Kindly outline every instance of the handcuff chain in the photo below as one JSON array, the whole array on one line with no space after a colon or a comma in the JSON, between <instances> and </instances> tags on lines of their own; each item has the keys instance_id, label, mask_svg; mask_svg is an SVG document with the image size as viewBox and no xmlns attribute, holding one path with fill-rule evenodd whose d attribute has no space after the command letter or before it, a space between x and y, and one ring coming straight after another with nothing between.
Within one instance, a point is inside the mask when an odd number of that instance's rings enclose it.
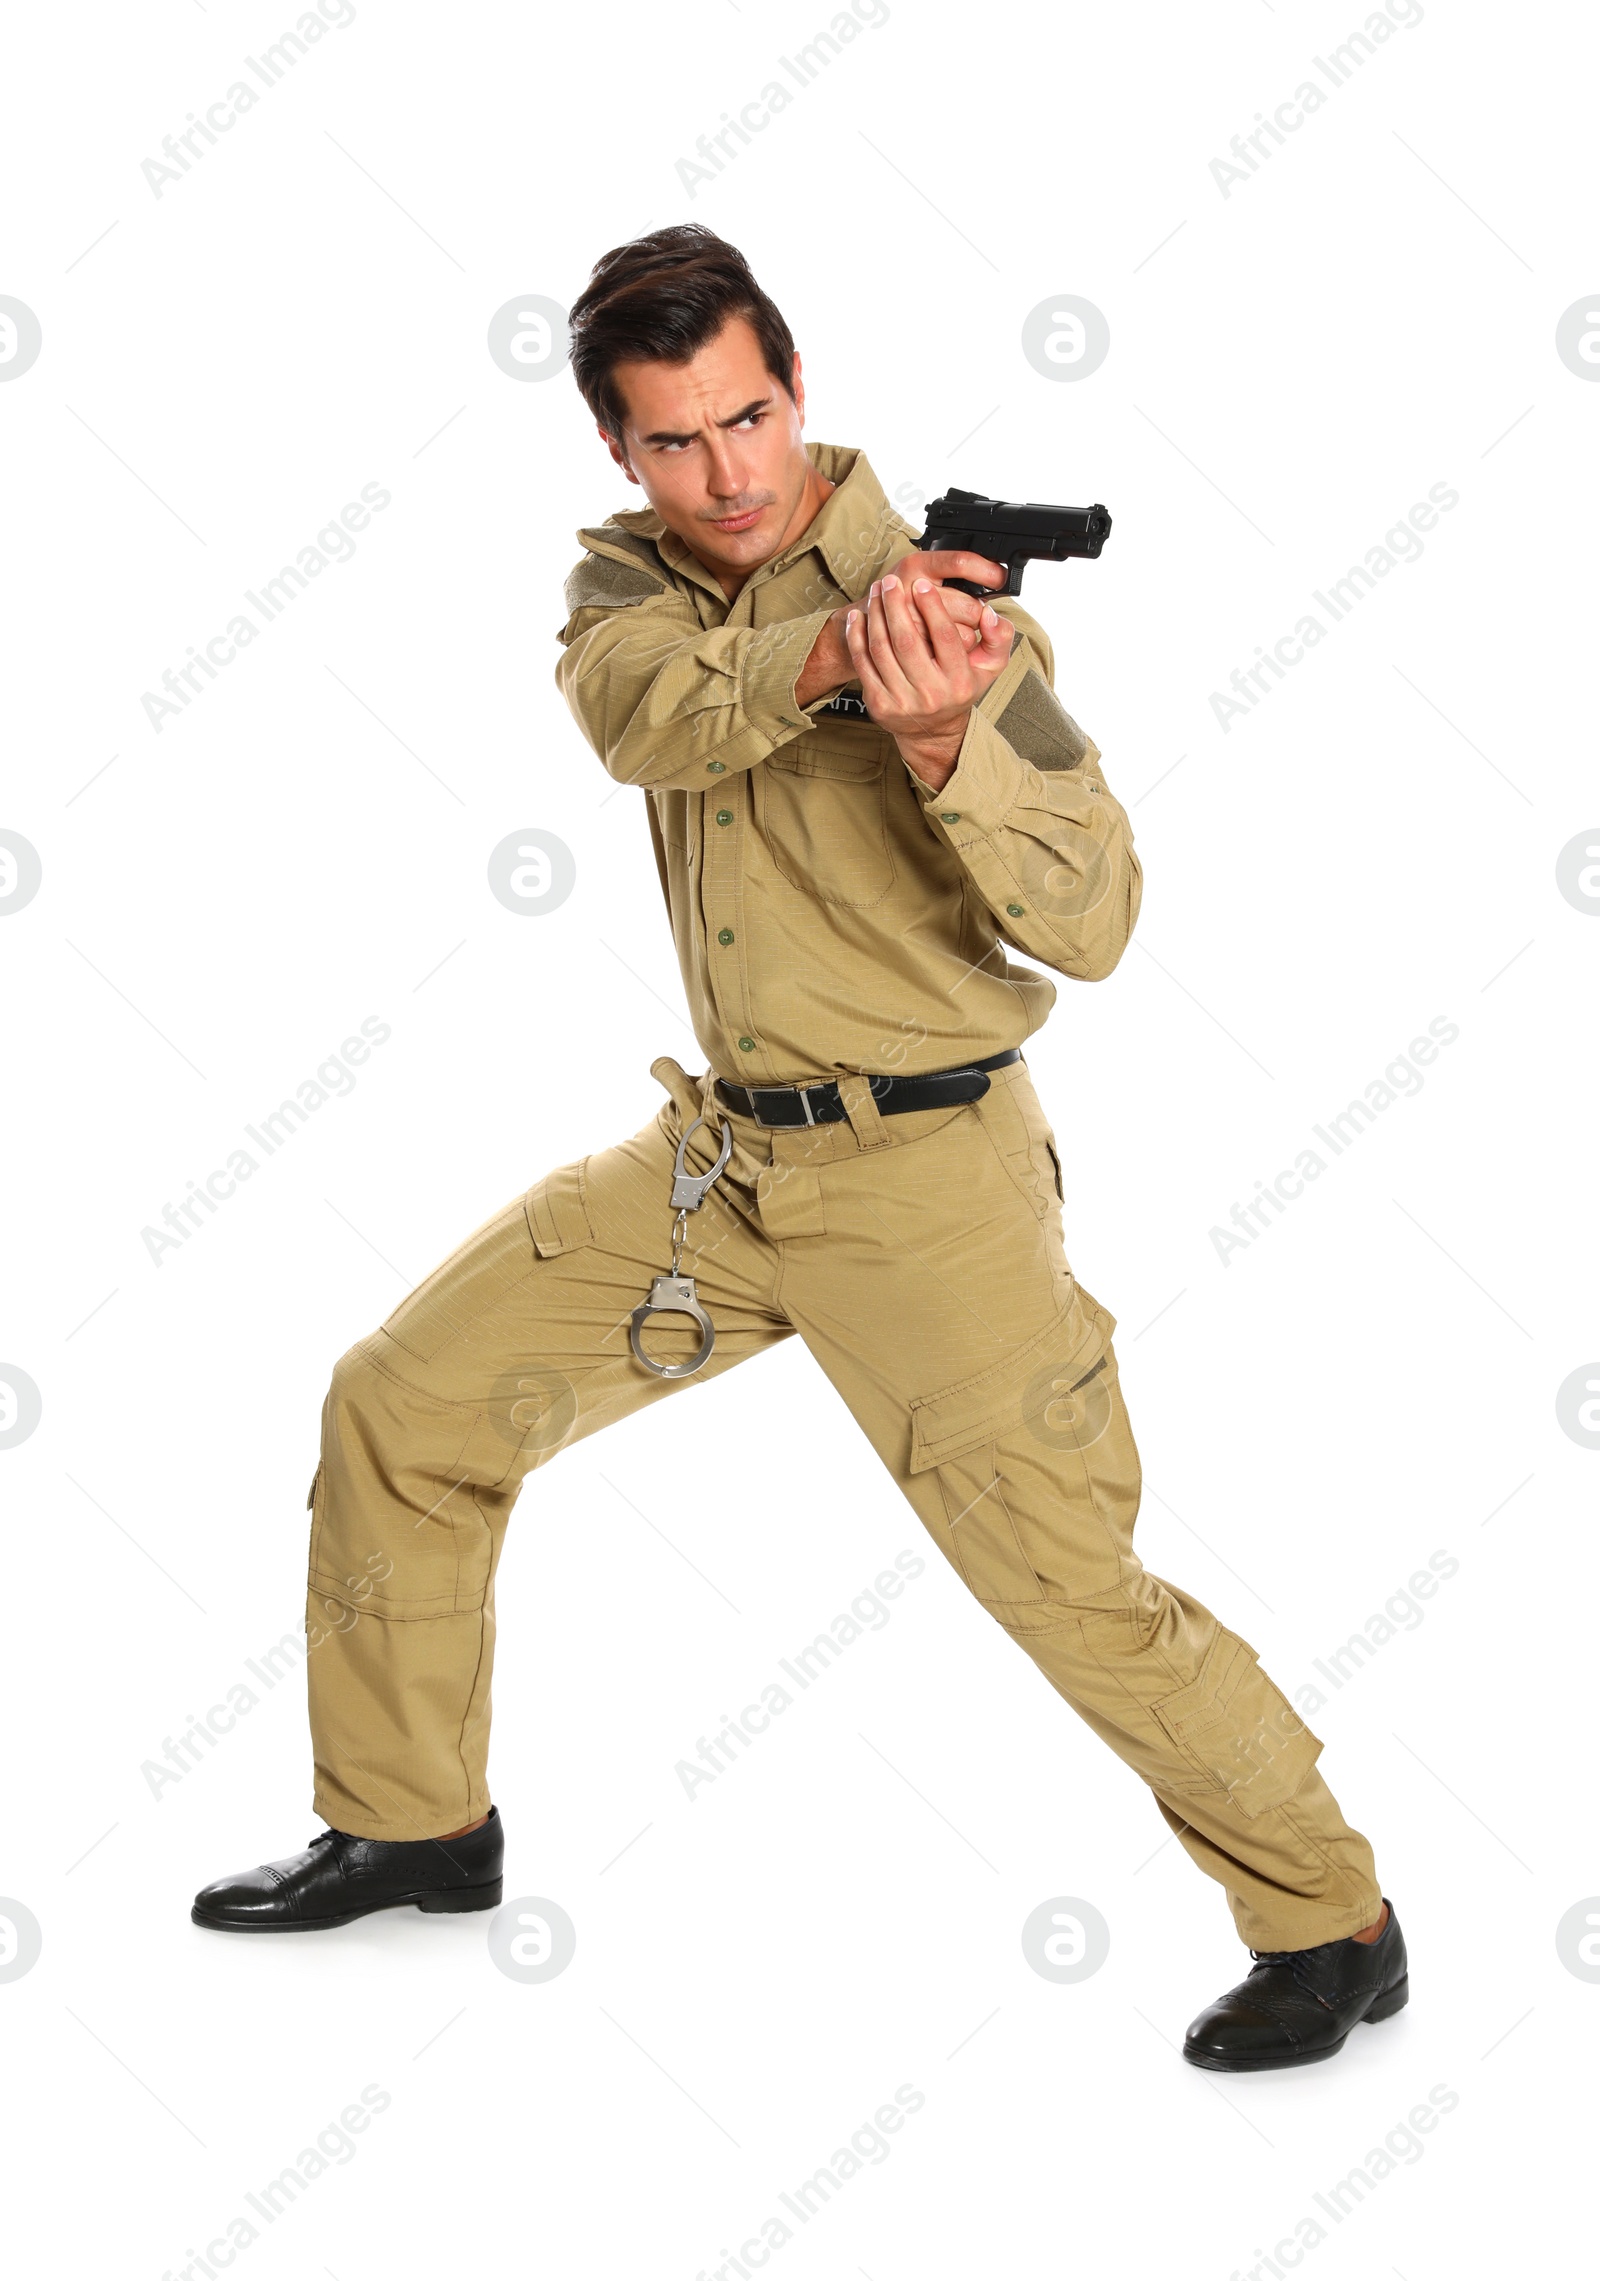
<instances>
[{"instance_id":1,"label":"handcuff chain","mask_svg":"<svg viewBox=\"0 0 1600 2281\"><path fill-rule=\"evenodd\" d=\"M693 1277L681 1274L681 1260L689 1211L700 1208L709 1189L720 1176L732 1153L733 1132L720 1118L721 1144L713 1164L702 1174L691 1174L686 1167L686 1147L692 1132L709 1119L702 1115L681 1133L676 1150L670 1202L675 1211L672 1238L672 1263L668 1273L653 1278L649 1298L631 1311L629 1337L634 1357L646 1368L664 1379L681 1379L701 1368L712 1352L715 1335L711 1320L698 1298ZM701 1329L699 1352L688 1362L664 1364L652 1360L643 1349L640 1332L651 1315L677 1312L691 1317Z\"/></svg>"}]
</instances>

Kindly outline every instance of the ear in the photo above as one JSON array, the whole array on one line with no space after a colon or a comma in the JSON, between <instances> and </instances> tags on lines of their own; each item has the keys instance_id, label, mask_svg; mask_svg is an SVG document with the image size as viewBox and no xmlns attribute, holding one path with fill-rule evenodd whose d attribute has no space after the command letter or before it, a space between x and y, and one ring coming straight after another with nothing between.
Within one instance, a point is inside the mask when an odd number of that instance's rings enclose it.
<instances>
[{"instance_id":1,"label":"ear","mask_svg":"<svg viewBox=\"0 0 1600 2281\"><path fill-rule=\"evenodd\" d=\"M792 377L794 402L801 427L804 427L805 397L800 354L797 350L794 354Z\"/></svg>"},{"instance_id":2,"label":"ear","mask_svg":"<svg viewBox=\"0 0 1600 2281\"><path fill-rule=\"evenodd\" d=\"M598 427L597 432L601 439L605 443L614 462L624 473L629 481L637 485L639 480L630 466L622 444L603 427Z\"/></svg>"}]
</instances>

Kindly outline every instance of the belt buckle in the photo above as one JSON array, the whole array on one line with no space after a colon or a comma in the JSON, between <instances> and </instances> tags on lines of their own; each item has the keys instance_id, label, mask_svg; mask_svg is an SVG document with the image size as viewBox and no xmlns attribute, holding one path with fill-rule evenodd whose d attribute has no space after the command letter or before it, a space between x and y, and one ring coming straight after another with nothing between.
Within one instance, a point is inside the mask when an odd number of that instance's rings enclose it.
<instances>
[{"instance_id":1,"label":"belt buckle","mask_svg":"<svg viewBox=\"0 0 1600 2281\"><path fill-rule=\"evenodd\" d=\"M798 1086L771 1086L747 1088L752 1104L753 1119L762 1130L789 1130L814 1127L818 1121L814 1115L808 1097L813 1085L819 1087L826 1084L827 1080L817 1080L812 1085ZM790 1124L769 1124L759 1111L758 1093L779 1091L798 1096L803 1110L803 1125L798 1128Z\"/></svg>"}]
</instances>

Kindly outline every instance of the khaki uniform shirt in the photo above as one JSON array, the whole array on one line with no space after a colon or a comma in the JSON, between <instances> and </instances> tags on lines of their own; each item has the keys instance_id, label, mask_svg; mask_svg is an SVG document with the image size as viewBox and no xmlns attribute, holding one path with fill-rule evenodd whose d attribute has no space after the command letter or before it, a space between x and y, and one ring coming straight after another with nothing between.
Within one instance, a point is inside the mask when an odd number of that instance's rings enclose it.
<instances>
[{"instance_id":1,"label":"khaki uniform shirt","mask_svg":"<svg viewBox=\"0 0 1600 2281\"><path fill-rule=\"evenodd\" d=\"M734 600L652 509L624 510L577 534L587 551L567 581L557 681L581 728L613 778L642 789L695 1034L712 1070L738 1083L791 1083L853 1071L902 1075L950 1067L1021 1044L1046 1019L1057 993L1050 979L1006 958L1007 945L1069 978L1099 980L1116 965L1137 917L1142 879L1126 814L1105 786L1099 751L1053 695L1053 649L1041 626L1011 598L996 605L1019 631L1006 667L971 714L956 768L938 793L912 775L891 736L834 699L798 705L794 686L827 616L915 547L919 533L892 508L860 450L813 444L807 456L837 486L789 548L751 572Z\"/></svg>"}]
</instances>

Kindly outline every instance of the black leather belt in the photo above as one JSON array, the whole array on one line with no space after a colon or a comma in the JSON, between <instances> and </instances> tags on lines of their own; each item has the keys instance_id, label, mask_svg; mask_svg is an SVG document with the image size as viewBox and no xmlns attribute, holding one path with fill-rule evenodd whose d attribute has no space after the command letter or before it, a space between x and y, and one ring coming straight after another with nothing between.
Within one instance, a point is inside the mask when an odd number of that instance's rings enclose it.
<instances>
[{"instance_id":1,"label":"black leather belt","mask_svg":"<svg viewBox=\"0 0 1600 2281\"><path fill-rule=\"evenodd\" d=\"M718 1078L714 1089L722 1105L768 1129L810 1126L846 1120L847 1114L836 1079L820 1080L802 1086L780 1085L749 1088ZM879 1114L893 1114L964 1103L981 1097L990 1088L986 1072L1021 1060L1020 1047L951 1069L908 1076L874 1075L869 1080Z\"/></svg>"}]
</instances>

